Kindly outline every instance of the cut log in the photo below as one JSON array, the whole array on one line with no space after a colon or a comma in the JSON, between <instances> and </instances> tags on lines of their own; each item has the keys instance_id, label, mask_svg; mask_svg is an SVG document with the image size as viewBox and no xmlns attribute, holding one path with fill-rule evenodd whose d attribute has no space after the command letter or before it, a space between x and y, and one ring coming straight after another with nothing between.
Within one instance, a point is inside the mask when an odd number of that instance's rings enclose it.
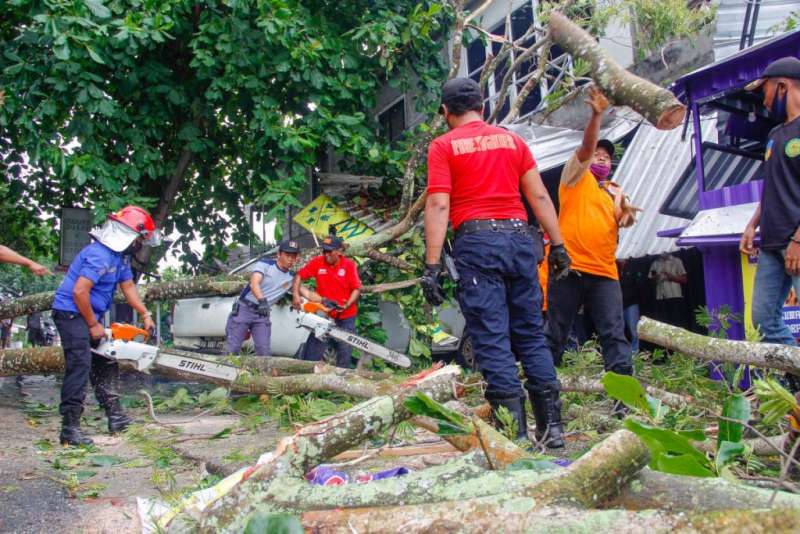
<instances>
[{"instance_id":1,"label":"cut log","mask_svg":"<svg viewBox=\"0 0 800 534\"><path fill-rule=\"evenodd\" d=\"M674 475L651 470L646 468L636 475L629 485L623 488L619 495L604 505L610 508L620 507L631 510L643 510L657 508L669 511L718 511L736 509L747 509L770 508L772 503L771 498L775 494L774 506L800 509L800 495L751 487L741 484L734 484L722 478L706 478Z\"/></svg>"},{"instance_id":2,"label":"cut log","mask_svg":"<svg viewBox=\"0 0 800 534\"><path fill-rule=\"evenodd\" d=\"M591 77L615 105L623 105L631 107L659 129L670 130L681 124L686 114L686 108L671 92L627 71L617 64L603 48L599 46L595 38L561 13L552 11L549 24L549 34L552 40L575 58L586 61L590 66Z\"/></svg>"},{"instance_id":3,"label":"cut log","mask_svg":"<svg viewBox=\"0 0 800 534\"><path fill-rule=\"evenodd\" d=\"M419 392L423 392L440 403L452 399L460 369L457 365L451 365L437 370L426 371L399 386L399 390L391 395L375 397L331 417L303 427L294 436L284 439L273 453L272 460L255 468L245 481L239 484L227 495L208 510L201 524L201 530L208 532L217 532L223 529L232 532L242 532L249 517L264 500L273 479L284 476L302 478L303 474L323 461L357 445L367 439L378 436L400 422L412 416L405 406L406 398Z\"/></svg>"},{"instance_id":4,"label":"cut log","mask_svg":"<svg viewBox=\"0 0 800 534\"><path fill-rule=\"evenodd\" d=\"M525 531L539 524L530 522L532 517L537 519L546 505L569 505L572 512L578 511L573 505L594 506L617 495L622 487L647 463L649 454L646 447L635 435L625 430L620 430L602 442L581 458L551 478L534 480L517 491L506 491L498 495L460 501L457 507L434 503L411 506L330 510L320 513L303 514L302 521L306 528L321 532L343 532L348 526L358 532L412 532L429 531L435 527L447 529L441 531L496 532L498 525L507 525L513 531Z\"/></svg>"},{"instance_id":5,"label":"cut log","mask_svg":"<svg viewBox=\"0 0 800 534\"><path fill-rule=\"evenodd\" d=\"M17 349L8 349L0 350L0 376L37 375L64 374L65 365L62 347L55 346L53 347L36 347Z\"/></svg>"},{"instance_id":6,"label":"cut log","mask_svg":"<svg viewBox=\"0 0 800 534\"><path fill-rule=\"evenodd\" d=\"M271 485L266 495L270 505L299 512L341 508L398 506L463 500L522 490L536 483L556 476L562 468L556 467L549 470L487 471L481 462L482 454L477 452L468 454L444 464L396 478L372 482L367 485L354 485L334 487L311 486L306 480L294 478L277 479Z\"/></svg>"},{"instance_id":7,"label":"cut log","mask_svg":"<svg viewBox=\"0 0 800 534\"><path fill-rule=\"evenodd\" d=\"M647 317L642 317L637 325L640 339L695 358L707 361L721 361L758 367L775 369L800 375L800 348L794 346L723 339L705 336L677 327L656 321Z\"/></svg>"}]
</instances>

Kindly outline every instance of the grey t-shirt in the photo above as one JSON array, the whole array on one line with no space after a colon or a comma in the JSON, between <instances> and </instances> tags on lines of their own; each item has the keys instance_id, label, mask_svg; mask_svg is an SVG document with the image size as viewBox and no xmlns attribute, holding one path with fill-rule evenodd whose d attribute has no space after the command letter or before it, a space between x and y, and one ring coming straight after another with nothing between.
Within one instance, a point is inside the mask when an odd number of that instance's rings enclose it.
<instances>
[{"instance_id":1,"label":"grey t-shirt","mask_svg":"<svg viewBox=\"0 0 800 534\"><path fill-rule=\"evenodd\" d=\"M262 260L257 263L252 272L257 272L263 275L262 279L260 283L260 288L263 296L268 299L269 304L272 305L291 289L291 286L294 275L291 271L282 271L273 260ZM253 303L258 303L258 301L252 292L248 283L242 294L241 298Z\"/></svg>"}]
</instances>

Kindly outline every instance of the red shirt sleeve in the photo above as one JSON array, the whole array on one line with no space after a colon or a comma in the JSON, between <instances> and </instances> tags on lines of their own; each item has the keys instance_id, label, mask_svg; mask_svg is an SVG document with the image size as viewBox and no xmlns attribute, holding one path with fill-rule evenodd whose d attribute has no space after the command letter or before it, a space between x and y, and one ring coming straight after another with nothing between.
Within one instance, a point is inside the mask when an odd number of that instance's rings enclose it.
<instances>
[{"instance_id":1,"label":"red shirt sleeve","mask_svg":"<svg viewBox=\"0 0 800 534\"><path fill-rule=\"evenodd\" d=\"M313 277L317 274L318 268L318 263L319 257L315 257L310 260L306 265L297 272L298 276L303 280L307 280Z\"/></svg>"},{"instance_id":2,"label":"red shirt sleeve","mask_svg":"<svg viewBox=\"0 0 800 534\"><path fill-rule=\"evenodd\" d=\"M351 291L355 289L360 289L362 285L359 277L357 264L351 260L350 265L348 278L348 282L350 286Z\"/></svg>"},{"instance_id":3,"label":"red shirt sleeve","mask_svg":"<svg viewBox=\"0 0 800 534\"><path fill-rule=\"evenodd\" d=\"M536 166L536 162L529 148L522 138L516 135L514 137L520 156L520 176L521 176Z\"/></svg>"},{"instance_id":4,"label":"red shirt sleeve","mask_svg":"<svg viewBox=\"0 0 800 534\"><path fill-rule=\"evenodd\" d=\"M434 193L450 193L452 189L452 179L448 159L448 151L444 143L436 139L431 143L428 153L428 184L427 191L429 194Z\"/></svg>"}]
</instances>

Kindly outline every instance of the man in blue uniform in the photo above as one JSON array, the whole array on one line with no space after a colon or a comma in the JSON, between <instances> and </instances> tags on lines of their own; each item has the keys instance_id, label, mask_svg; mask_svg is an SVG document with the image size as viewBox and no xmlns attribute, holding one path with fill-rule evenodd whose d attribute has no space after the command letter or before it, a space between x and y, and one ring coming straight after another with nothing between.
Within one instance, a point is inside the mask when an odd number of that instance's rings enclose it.
<instances>
[{"instance_id":1,"label":"man in blue uniform","mask_svg":"<svg viewBox=\"0 0 800 534\"><path fill-rule=\"evenodd\" d=\"M263 356L270 356L271 332L270 310L273 304L291 289L294 274L291 270L298 260L300 248L297 242L292 240L285 240L279 244L279 250L276 260L263 259L257 263L252 272L248 286L243 289L228 318L226 326L226 349L229 354L238 354L248 334L252 335L256 355ZM309 297L304 287L304 296Z\"/></svg>"},{"instance_id":2,"label":"man in blue uniform","mask_svg":"<svg viewBox=\"0 0 800 534\"><path fill-rule=\"evenodd\" d=\"M130 256L140 249L143 244L157 245L158 235L153 220L145 210L135 206L130 206L110 215L103 226L90 232L93 241L83 249L72 262L61 286L57 289L53 305L53 319L59 331L65 356L66 367L63 381L59 411L62 416L61 443L71 445L91 445L93 441L81 432L80 423L87 382L91 380L97 400L107 414L109 432L114 433L125 429L132 421L121 409L118 390L118 364L90 352L92 346L104 338L105 332L101 319L112 303L115 290L118 284L128 303L142 316L144 329L152 330L156 327L149 312L141 301L132 278Z\"/></svg>"}]
</instances>

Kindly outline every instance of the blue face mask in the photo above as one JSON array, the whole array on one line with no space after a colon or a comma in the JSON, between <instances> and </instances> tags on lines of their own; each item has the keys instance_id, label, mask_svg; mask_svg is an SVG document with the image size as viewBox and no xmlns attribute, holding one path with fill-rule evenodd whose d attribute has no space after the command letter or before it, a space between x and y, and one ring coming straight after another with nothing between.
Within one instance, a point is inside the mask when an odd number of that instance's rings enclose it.
<instances>
[{"instance_id":1,"label":"blue face mask","mask_svg":"<svg viewBox=\"0 0 800 534\"><path fill-rule=\"evenodd\" d=\"M787 118L787 101L788 93L784 93L782 97L778 95L778 88L776 88L771 108L769 113L771 118L781 124L785 122Z\"/></svg>"}]
</instances>

